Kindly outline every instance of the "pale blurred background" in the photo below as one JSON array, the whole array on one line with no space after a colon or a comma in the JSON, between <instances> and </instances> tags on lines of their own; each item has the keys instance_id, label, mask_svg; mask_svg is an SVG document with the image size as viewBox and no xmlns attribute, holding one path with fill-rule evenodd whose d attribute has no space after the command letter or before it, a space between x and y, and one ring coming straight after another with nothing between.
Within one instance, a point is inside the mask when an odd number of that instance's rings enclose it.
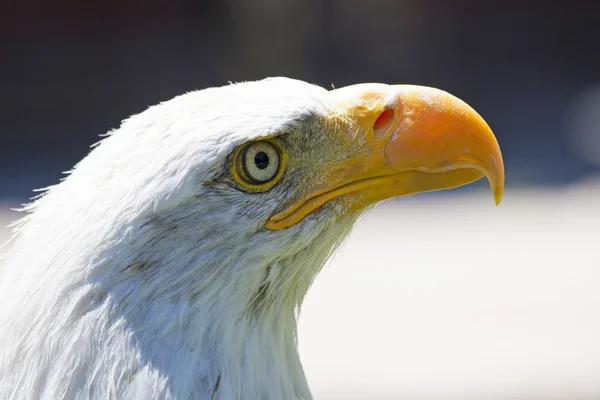
<instances>
[{"instance_id":1,"label":"pale blurred background","mask_svg":"<svg viewBox=\"0 0 600 400\"><path fill-rule=\"evenodd\" d=\"M154 104L190 90L276 75L290 76L329 87L369 81L437 86L462 98L479 111L495 131L503 151L507 172L504 202L497 209L484 182L455 191L416 196L387 202L362 221L317 280L305 303L300 322L300 349L316 399L566 399L600 399L600 110L600 3L590 1L370 0L113 0L11 1L0 4L0 222L3 226L19 216L8 208L28 201L33 189L51 185L89 151L89 146L124 118ZM0 242L8 238L7 229L0 231Z\"/></svg>"}]
</instances>

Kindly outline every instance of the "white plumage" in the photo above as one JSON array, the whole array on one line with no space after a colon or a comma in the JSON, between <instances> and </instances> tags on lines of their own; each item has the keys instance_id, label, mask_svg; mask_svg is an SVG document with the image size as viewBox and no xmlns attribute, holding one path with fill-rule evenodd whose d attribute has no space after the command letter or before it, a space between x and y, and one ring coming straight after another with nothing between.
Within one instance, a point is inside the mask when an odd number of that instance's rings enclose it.
<instances>
[{"instance_id":1,"label":"white plumage","mask_svg":"<svg viewBox=\"0 0 600 400\"><path fill-rule=\"evenodd\" d=\"M49 189L44 196L25 209L32 212L17 225L14 246L3 262L0 291L0 398L47 399L86 397L103 398L210 398L221 375L215 398L310 398L296 350L294 309L330 250L331 242L321 249L302 251L327 229L311 229L312 224L285 233L262 230L261 217L270 215L279 204L267 201L260 195L250 196L226 185L202 186L220 176L228 154L242 142L281 131L306 114L318 112L323 107L320 98L326 90L301 82L281 78L189 93L159 105L129 119L89 154L62 183ZM270 280L280 283L281 302L266 309L260 321L243 312L264 281L268 266ZM296 296L286 292L293 279L298 286Z\"/></svg>"},{"instance_id":2,"label":"white plumage","mask_svg":"<svg viewBox=\"0 0 600 400\"><path fill-rule=\"evenodd\" d=\"M296 314L311 283L333 249L348 232L359 213L346 214L343 202L331 201L287 229L265 230L264 221L303 193L302 186L312 175L293 175L293 167L282 184L262 193L243 192L232 183L229 171L233 149L250 140L284 134L306 151L304 165L319 163L318 150L327 147L332 159L352 156L341 154L334 139L325 142L324 127L318 123L336 108L326 90L300 81L278 78L187 93L130 118L92 150L61 183L49 189L24 210L29 213L15 225L15 236L0 269L0 399L116 398L121 399L311 399L296 348ZM357 155L366 147L360 131L352 132L350 121L346 121ZM294 170L302 171L299 161Z\"/></svg>"}]
</instances>

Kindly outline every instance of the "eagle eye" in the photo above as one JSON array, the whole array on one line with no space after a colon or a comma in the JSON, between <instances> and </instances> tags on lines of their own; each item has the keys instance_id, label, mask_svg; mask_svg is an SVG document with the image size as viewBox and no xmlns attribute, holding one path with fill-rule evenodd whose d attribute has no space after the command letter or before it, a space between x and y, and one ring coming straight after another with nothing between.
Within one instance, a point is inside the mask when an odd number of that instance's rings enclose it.
<instances>
[{"instance_id":1,"label":"eagle eye","mask_svg":"<svg viewBox=\"0 0 600 400\"><path fill-rule=\"evenodd\" d=\"M234 156L235 160L232 173L235 179L239 184L248 189L258 191L266 190L272 187L281 177L285 166L285 154L279 145L272 141L268 140L263 140L246 144L237 149Z\"/></svg>"}]
</instances>

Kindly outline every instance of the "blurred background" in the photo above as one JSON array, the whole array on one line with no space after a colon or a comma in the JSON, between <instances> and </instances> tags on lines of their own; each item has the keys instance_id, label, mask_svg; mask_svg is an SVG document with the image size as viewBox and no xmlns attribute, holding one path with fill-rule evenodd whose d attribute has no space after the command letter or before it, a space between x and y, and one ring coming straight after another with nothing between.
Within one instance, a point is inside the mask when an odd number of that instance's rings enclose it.
<instances>
[{"instance_id":1,"label":"blurred background","mask_svg":"<svg viewBox=\"0 0 600 400\"><path fill-rule=\"evenodd\" d=\"M379 207L359 225L317 281L305 304L300 325L301 354L316 398L489 399L600 399L600 95L600 3L591 1L371 0L124 0L82 1L4 0L0 6L0 222L5 224L19 216L8 209L27 201L34 189L57 183L62 174L88 153L91 143L128 116L183 92L282 74L331 88L362 82L407 83L439 87L458 96L477 109L494 130L503 151L507 176L504 203L496 209L484 183L454 191L395 200ZM8 230L2 230L0 239L7 239Z\"/></svg>"}]
</instances>

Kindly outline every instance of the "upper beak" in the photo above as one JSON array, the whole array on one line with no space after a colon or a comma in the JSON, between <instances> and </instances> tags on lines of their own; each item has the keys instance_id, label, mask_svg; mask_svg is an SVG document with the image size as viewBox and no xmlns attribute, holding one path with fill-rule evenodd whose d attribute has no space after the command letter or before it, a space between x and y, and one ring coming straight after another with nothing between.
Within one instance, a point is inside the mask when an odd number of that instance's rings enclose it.
<instances>
[{"instance_id":1,"label":"upper beak","mask_svg":"<svg viewBox=\"0 0 600 400\"><path fill-rule=\"evenodd\" d=\"M349 213L388 198L422 192L456 187L472 182L485 176L489 181L496 203L500 204L504 183L504 170L502 156L496 138L483 118L463 101L443 91L432 88L408 85L361 84L335 90L330 93L336 112L346 114L366 134L367 151L360 156L346 160L328 168L322 182L316 185L310 193L271 217L264 227L271 229L280 229L293 225L309 213L331 199L344 196ZM350 149L353 143L347 143Z\"/></svg>"}]
</instances>

